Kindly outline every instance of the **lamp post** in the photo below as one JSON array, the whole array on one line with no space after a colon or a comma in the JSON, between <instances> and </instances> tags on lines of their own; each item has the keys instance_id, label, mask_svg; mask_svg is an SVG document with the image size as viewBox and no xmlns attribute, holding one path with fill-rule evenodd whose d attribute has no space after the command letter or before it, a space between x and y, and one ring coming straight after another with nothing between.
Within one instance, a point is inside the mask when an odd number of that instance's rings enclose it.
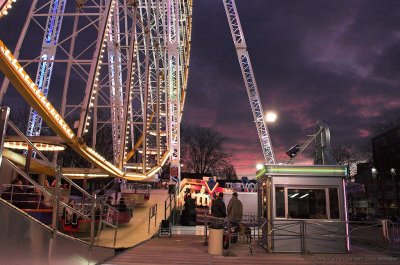
<instances>
[{"instance_id":1,"label":"lamp post","mask_svg":"<svg viewBox=\"0 0 400 265\"><path fill-rule=\"evenodd\" d=\"M374 200L374 208L375 214L377 214L379 210L379 193L378 183L379 185L377 178L378 173L376 168L374 167L371 168L372 179L374 190L373 194L375 194L375 196L373 196Z\"/></svg>"}]
</instances>

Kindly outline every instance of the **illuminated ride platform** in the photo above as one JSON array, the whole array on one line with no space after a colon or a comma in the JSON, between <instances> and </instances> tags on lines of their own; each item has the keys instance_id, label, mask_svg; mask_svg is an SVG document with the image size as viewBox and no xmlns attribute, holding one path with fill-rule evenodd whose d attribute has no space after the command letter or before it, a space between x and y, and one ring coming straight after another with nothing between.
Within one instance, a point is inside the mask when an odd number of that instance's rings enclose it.
<instances>
[{"instance_id":1,"label":"illuminated ride platform","mask_svg":"<svg viewBox=\"0 0 400 265\"><path fill-rule=\"evenodd\" d=\"M264 243L271 252L330 253L346 253L350 251L346 193L346 179L349 173L348 167L337 165L333 166L317 165L308 166L290 165L266 165L256 173L259 183L259 210L260 218L264 220L266 228Z\"/></svg>"}]
</instances>

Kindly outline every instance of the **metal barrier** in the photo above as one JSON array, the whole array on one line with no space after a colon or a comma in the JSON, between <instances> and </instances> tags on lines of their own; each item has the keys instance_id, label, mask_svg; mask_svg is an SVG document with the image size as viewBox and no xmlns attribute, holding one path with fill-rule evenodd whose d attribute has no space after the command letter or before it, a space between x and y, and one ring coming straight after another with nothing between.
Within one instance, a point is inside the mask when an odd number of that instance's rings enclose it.
<instances>
[{"instance_id":1,"label":"metal barrier","mask_svg":"<svg viewBox=\"0 0 400 265\"><path fill-rule=\"evenodd\" d=\"M249 229L239 231L238 235L247 239L251 237L250 251L253 245L259 245L268 252L287 253L344 253L351 252L351 245L360 245L373 248L381 252L389 252L393 254L400 254L400 224L388 221L383 226L381 221L371 222L350 222L330 220L293 220L289 219L261 220L257 223L255 216L250 216L247 221L245 217L240 221L240 226ZM203 244L207 244L208 228L213 224L222 225L229 231L229 222L223 218L217 218L210 216L206 216L204 231L205 240Z\"/></svg>"},{"instance_id":2,"label":"metal barrier","mask_svg":"<svg viewBox=\"0 0 400 265\"><path fill-rule=\"evenodd\" d=\"M109 204L103 201L101 203L100 201L101 208L99 224L97 236L97 245L99 245L100 238L101 232L105 225L107 225L114 229L114 233L113 246L117 245L116 244L118 227L119 223L119 212L116 208Z\"/></svg>"},{"instance_id":3,"label":"metal barrier","mask_svg":"<svg viewBox=\"0 0 400 265\"><path fill-rule=\"evenodd\" d=\"M244 243L248 244L250 252L253 253L253 245L257 244L260 236L259 231L258 223L256 221L256 216L250 215L245 214L240 221L238 220L230 220L227 218L220 218L208 215L205 215L204 230L204 245L208 244L208 234L210 228L224 229L225 238L227 242L223 242L226 248L232 240L235 239L235 242ZM232 229L232 225L236 227L236 229Z\"/></svg>"},{"instance_id":4,"label":"metal barrier","mask_svg":"<svg viewBox=\"0 0 400 265\"><path fill-rule=\"evenodd\" d=\"M149 208L149 212L148 227L148 233L150 233L150 223L152 218L154 217L154 227L156 227L157 221L157 204L155 204Z\"/></svg>"},{"instance_id":5,"label":"metal barrier","mask_svg":"<svg viewBox=\"0 0 400 265\"><path fill-rule=\"evenodd\" d=\"M167 198L164 202L164 220L167 220L167 213L169 209L169 215L168 219L170 220L171 224L175 224L176 222L175 217L172 213L176 206L177 187L177 185L175 185Z\"/></svg>"},{"instance_id":6,"label":"metal barrier","mask_svg":"<svg viewBox=\"0 0 400 265\"><path fill-rule=\"evenodd\" d=\"M27 143L28 147L32 149L45 165L56 172L56 177L55 181L54 194L50 193L46 188L40 185L26 173L6 158L2 157L2 162L4 162L21 176L29 183L33 186L35 190L46 198L48 198L52 201L53 211L51 228L55 231L59 231L59 221L64 213L68 211L76 216L86 220L90 220L90 245L94 246L95 230L96 206L97 206L96 199L96 195L92 195L87 192L68 178L62 175L60 167L50 162L45 155L36 148L33 144L10 120L6 120L6 123L23 141ZM90 201L90 213L81 209L76 209L72 206L60 200L60 192L61 180L68 182L69 186L73 187L81 193L83 198ZM0 147L2 150L3 146Z\"/></svg>"}]
</instances>

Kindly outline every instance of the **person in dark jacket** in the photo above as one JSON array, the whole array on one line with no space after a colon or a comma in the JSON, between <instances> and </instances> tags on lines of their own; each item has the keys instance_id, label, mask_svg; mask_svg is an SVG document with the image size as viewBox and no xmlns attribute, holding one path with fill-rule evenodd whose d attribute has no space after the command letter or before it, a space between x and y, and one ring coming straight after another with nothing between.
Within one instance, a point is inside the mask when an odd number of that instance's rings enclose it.
<instances>
[{"instance_id":1,"label":"person in dark jacket","mask_svg":"<svg viewBox=\"0 0 400 265\"><path fill-rule=\"evenodd\" d=\"M184 202L185 202L184 206L184 210L182 211L181 222L182 225L187 226L192 225L196 223L196 210L195 201L190 193L190 191L188 191L185 195L185 197Z\"/></svg>"},{"instance_id":2,"label":"person in dark jacket","mask_svg":"<svg viewBox=\"0 0 400 265\"><path fill-rule=\"evenodd\" d=\"M212 202L211 213L214 217L223 218L227 217L226 216L226 208L225 204L223 200L223 193L221 192L216 199Z\"/></svg>"},{"instance_id":3,"label":"person in dark jacket","mask_svg":"<svg viewBox=\"0 0 400 265\"><path fill-rule=\"evenodd\" d=\"M236 192L234 192L230 201L229 201L227 210L228 212L228 217L230 221L236 222L240 222L242 218L243 212L243 207L242 203L238 198L238 193Z\"/></svg>"},{"instance_id":4,"label":"person in dark jacket","mask_svg":"<svg viewBox=\"0 0 400 265\"><path fill-rule=\"evenodd\" d=\"M231 231L233 230L233 234L231 238L231 243L237 243L238 239L239 224L242 218L243 212L243 207L242 202L238 199L238 195L237 192L234 192L231 199L228 204L227 211L228 215L228 219L230 223Z\"/></svg>"}]
</instances>

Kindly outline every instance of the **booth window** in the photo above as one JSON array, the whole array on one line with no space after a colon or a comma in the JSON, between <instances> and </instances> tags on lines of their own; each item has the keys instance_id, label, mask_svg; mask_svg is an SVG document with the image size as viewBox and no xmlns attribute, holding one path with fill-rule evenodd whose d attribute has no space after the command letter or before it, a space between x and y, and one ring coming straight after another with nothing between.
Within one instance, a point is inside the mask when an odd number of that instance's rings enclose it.
<instances>
[{"instance_id":1,"label":"booth window","mask_svg":"<svg viewBox=\"0 0 400 265\"><path fill-rule=\"evenodd\" d=\"M333 219L340 219L339 208L339 207L338 188L330 188L329 191L330 212L330 218Z\"/></svg>"},{"instance_id":2,"label":"booth window","mask_svg":"<svg viewBox=\"0 0 400 265\"><path fill-rule=\"evenodd\" d=\"M284 187L276 187L275 191L276 205L276 217L280 217L284 218L285 216L285 200L284 191Z\"/></svg>"},{"instance_id":3,"label":"booth window","mask_svg":"<svg viewBox=\"0 0 400 265\"><path fill-rule=\"evenodd\" d=\"M288 218L311 219L327 219L326 202L326 198L325 189L288 189Z\"/></svg>"}]
</instances>

